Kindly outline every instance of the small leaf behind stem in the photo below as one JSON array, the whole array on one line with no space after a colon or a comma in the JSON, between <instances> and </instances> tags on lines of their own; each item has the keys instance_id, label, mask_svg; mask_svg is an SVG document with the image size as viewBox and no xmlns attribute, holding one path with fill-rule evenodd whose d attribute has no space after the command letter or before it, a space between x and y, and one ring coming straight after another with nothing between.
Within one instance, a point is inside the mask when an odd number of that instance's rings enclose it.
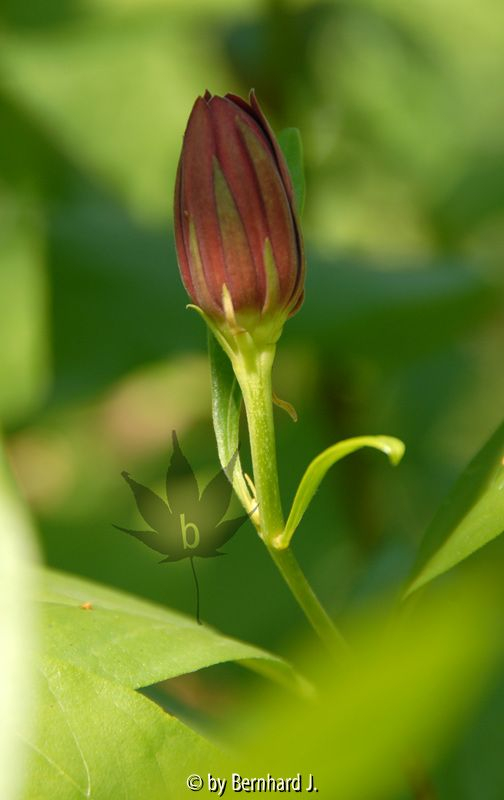
<instances>
[{"instance_id":1,"label":"small leaf behind stem","mask_svg":"<svg viewBox=\"0 0 504 800\"><path fill-rule=\"evenodd\" d=\"M369 447L377 449L385 453L394 465L398 464L404 453L404 443L393 437L381 435L377 436L362 436L342 441L328 448L317 456L309 465L302 478L296 493L284 531L276 540L275 545L280 549L288 547L292 537L320 484L331 466L344 457L364 447Z\"/></svg>"},{"instance_id":2,"label":"small leaf behind stem","mask_svg":"<svg viewBox=\"0 0 504 800\"><path fill-rule=\"evenodd\" d=\"M239 444L239 424L242 399L240 389L229 358L215 338L209 329L208 334L208 348L211 370L212 408L212 415L220 462L224 470L232 463L232 474L228 476L238 497L249 515L253 512L255 503L251 496L244 477L238 452Z\"/></svg>"},{"instance_id":3,"label":"small leaf behind stem","mask_svg":"<svg viewBox=\"0 0 504 800\"><path fill-rule=\"evenodd\" d=\"M278 136L277 139L287 163L293 186L296 199L297 210L301 218L305 200L305 183L303 159L303 149L301 135L299 129L291 127L282 130Z\"/></svg>"}]
</instances>

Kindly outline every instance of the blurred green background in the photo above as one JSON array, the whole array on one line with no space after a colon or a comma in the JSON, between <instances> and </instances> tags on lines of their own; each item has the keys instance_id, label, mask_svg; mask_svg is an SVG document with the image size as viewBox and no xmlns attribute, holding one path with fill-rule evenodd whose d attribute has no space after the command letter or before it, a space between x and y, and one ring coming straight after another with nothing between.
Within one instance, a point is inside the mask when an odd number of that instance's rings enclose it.
<instances>
[{"instance_id":1,"label":"blurred green background","mask_svg":"<svg viewBox=\"0 0 504 800\"><path fill-rule=\"evenodd\" d=\"M186 309L174 251L171 209L174 176L186 119L196 96L205 90L246 94L253 85L275 128L299 126L305 145L307 193L304 226L309 258L305 307L284 329L275 374L275 391L298 408L297 426L279 410L277 424L281 484L286 509L308 460L338 438L371 433L389 433L405 440L408 454L398 470L391 470L380 455L365 451L338 465L329 475L296 535L295 550L321 597L334 614L343 615L384 591L394 596L408 573L422 532L457 474L503 417L504 114L501 87L504 70L504 7L499 0L313 2L309 0L48 0L2 0L0 34L0 408L12 466L39 525L43 555L50 565L96 579L193 613L194 592L188 563L158 566L155 554L113 529L112 523L138 528L140 521L119 472L127 470L138 480L162 491L173 428L202 484L218 467L210 416L210 393L203 324ZM203 618L228 633L284 653L304 622L249 524L227 546L228 557L199 563ZM475 726L490 738L487 792L461 752L445 765L441 778L457 800L502 797L504 786L495 777L504 700L499 692ZM503 558L498 540L480 557Z\"/></svg>"}]
</instances>

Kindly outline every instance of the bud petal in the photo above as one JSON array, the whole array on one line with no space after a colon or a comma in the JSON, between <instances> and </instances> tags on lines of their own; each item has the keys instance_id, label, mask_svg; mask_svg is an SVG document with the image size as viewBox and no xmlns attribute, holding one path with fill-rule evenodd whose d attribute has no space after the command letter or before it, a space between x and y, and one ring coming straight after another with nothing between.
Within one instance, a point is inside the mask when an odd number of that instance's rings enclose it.
<instances>
[{"instance_id":1,"label":"bud petal","mask_svg":"<svg viewBox=\"0 0 504 800\"><path fill-rule=\"evenodd\" d=\"M227 182L218 161L214 157L214 185L216 208L220 229L224 259L226 267L226 285L232 297L240 297L240 304L244 307L254 307L258 301L257 275L243 223Z\"/></svg>"}]
</instances>

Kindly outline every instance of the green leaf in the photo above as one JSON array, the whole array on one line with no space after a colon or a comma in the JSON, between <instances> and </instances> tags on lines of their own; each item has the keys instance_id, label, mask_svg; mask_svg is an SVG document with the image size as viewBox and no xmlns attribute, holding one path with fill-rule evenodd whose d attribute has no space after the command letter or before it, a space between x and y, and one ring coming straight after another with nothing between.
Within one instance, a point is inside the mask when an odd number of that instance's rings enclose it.
<instances>
[{"instance_id":1,"label":"green leaf","mask_svg":"<svg viewBox=\"0 0 504 800\"><path fill-rule=\"evenodd\" d=\"M303 148L301 136L299 129L295 128L285 128L279 134L277 138L288 166L292 181L296 199L297 208L300 218L303 214L305 199L305 181L303 161Z\"/></svg>"},{"instance_id":2,"label":"green leaf","mask_svg":"<svg viewBox=\"0 0 504 800\"><path fill-rule=\"evenodd\" d=\"M414 576L406 592L406 596L456 565L504 531L504 422L469 464L438 511L426 532L414 570Z\"/></svg>"},{"instance_id":3,"label":"green leaf","mask_svg":"<svg viewBox=\"0 0 504 800\"><path fill-rule=\"evenodd\" d=\"M18 800L25 769L22 752L16 734L21 725L30 725L34 677L31 653L37 625L29 563L34 557L33 532L29 521L16 497L4 458L0 441L0 652L2 656L2 680L0 684L0 764L0 797L4 800Z\"/></svg>"},{"instance_id":4,"label":"green leaf","mask_svg":"<svg viewBox=\"0 0 504 800\"><path fill-rule=\"evenodd\" d=\"M293 535L320 484L331 466L344 457L364 447L371 447L382 451L388 456L392 464L398 464L404 453L404 444L398 439L387 436L363 436L342 441L330 447L318 455L309 465L302 478L296 493L284 531L276 540L276 546L283 548L288 546Z\"/></svg>"},{"instance_id":5,"label":"green leaf","mask_svg":"<svg viewBox=\"0 0 504 800\"><path fill-rule=\"evenodd\" d=\"M79 578L44 570L40 576L40 597L43 650L40 660L41 677L36 735L27 725L20 725L21 735L30 752L27 771L26 800L73 800L79 798L116 798L147 797L151 800L185 795L185 779L192 773L205 774L218 755L217 751L195 733L140 694L135 689L221 662L234 660L298 688L303 685L285 662L256 648L225 637L175 612Z\"/></svg>"},{"instance_id":6,"label":"green leaf","mask_svg":"<svg viewBox=\"0 0 504 800\"><path fill-rule=\"evenodd\" d=\"M213 334L208 330L208 346L211 370L212 398L212 412L219 457L222 467L226 467L238 449L239 443L239 423L241 404L241 393L230 360L216 340Z\"/></svg>"},{"instance_id":7,"label":"green leaf","mask_svg":"<svg viewBox=\"0 0 504 800\"><path fill-rule=\"evenodd\" d=\"M239 447L239 427L242 398L240 389L229 358L217 341L211 331L208 329L208 349L211 369L212 415L220 463L225 470L237 452ZM233 488L248 514L253 513L255 503L251 496L244 477L240 460L239 454L234 461L232 480Z\"/></svg>"},{"instance_id":8,"label":"green leaf","mask_svg":"<svg viewBox=\"0 0 504 800\"><path fill-rule=\"evenodd\" d=\"M153 800L165 800L169 797L182 797L185 792L185 780L189 774L200 771L217 752L203 739L161 708L136 692L58 659L48 657L42 661L38 706L38 731L35 736L30 730L22 731L21 735L29 752L24 800L80 800L84 798L124 800L143 797Z\"/></svg>"},{"instance_id":9,"label":"green leaf","mask_svg":"<svg viewBox=\"0 0 504 800\"><path fill-rule=\"evenodd\" d=\"M267 662L278 679L300 687L293 671L286 662L260 649L227 637L178 613L113 589L61 573L45 570L42 574L41 600L45 653L51 658L55 658L132 688L138 688L227 661L238 661L260 671L262 662Z\"/></svg>"}]
</instances>

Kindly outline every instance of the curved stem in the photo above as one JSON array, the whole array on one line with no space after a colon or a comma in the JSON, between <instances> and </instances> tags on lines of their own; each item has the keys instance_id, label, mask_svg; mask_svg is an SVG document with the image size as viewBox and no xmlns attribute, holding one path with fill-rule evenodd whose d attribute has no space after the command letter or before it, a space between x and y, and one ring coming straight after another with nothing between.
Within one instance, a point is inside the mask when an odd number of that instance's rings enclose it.
<instances>
[{"instance_id":1,"label":"curved stem","mask_svg":"<svg viewBox=\"0 0 504 800\"><path fill-rule=\"evenodd\" d=\"M328 649L340 654L347 649L343 638L320 603L290 548L278 549L275 545L284 529L284 522L279 489L274 429L271 374L275 351L274 345L260 349L242 346L233 356L233 367L241 389L247 416L255 487L258 505L259 531L273 560L312 627Z\"/></svg>"}]
</instances>

